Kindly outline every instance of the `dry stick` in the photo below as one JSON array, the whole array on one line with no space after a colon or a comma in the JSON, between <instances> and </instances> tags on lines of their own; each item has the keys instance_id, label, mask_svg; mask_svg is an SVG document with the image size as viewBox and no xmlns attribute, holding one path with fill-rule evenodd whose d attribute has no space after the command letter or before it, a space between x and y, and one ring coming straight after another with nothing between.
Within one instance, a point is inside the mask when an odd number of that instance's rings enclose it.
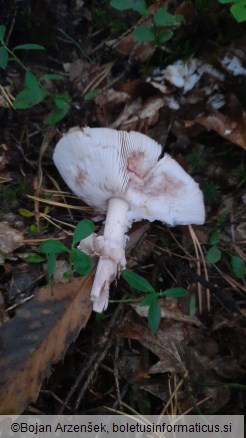
<instances>
[{"instance_id":1,"label":"dry stick","mask_svg":"<svg viewBox=\"0 0 246 438\"><path fill-rule=\"evenodd\" d=\"M196 242L197 246L198 249L201 256L202 261L204 270L204 275L207 282L209 282L209 280L206 263L205 260L203 251L199 241L194 231L192 226L190 224L190 229L192 229L193 237ZM210 312L211 308L210 296L210 292L209 288L206 288L206 292L207 306L208 311Z\"/></svg>"},{"instance_id":2,"label":"dry stick","mask_svg":"<svg viewBox=\"0 0 246 438\"><path fill-rule=\"evenodd\" d=\"M61 408L58 414L63 414L64 409L79 386L81 382L88 370L91 370L77 398L75 408L76 410L79 405L84 394L87 389L89 384L108 351L112 344L115 332L111 333L111 332L115 325L119 323L121 314L124 306L122 303L117 308L103 334L99 339L100 349L91 355L88 361L79 374L74 384L71 388L65 399Z\"/></svg>"},{"instance_id":3,"label":"dry stick","mask_svg":"<svg viewBox=\"0 0 246 438\"><path fill-rule=\"evenodd\" d=\"M57 190L60 191L60 195L65 205L67 205L66 198L64 195L65 191L64 194L60 189L59 185L55 179L49 175L48 176L48 177L51 181ZM73 219L73 217L70 209L68 207L68 213L70 217L70 219Z\"/></svg>"},{"instance_id":4,"label":"dry stick","mask_svg":"<svg viewBox=\"0 0 246 438\"><path fill-rule=\"evenodd\" d=\"M195 238L195 234L193 229L191 225L188 225L188 226L192 240L193 242L196 255L197 263L197 273L200 277L201 275L201 268L198 250L197 244L197 240ZM197 283L198 291L198 302L199 312L202 313L202 287L200 282Z\"/></svg>"},{"instance_id":5,"label":"dry stick","mask_svg":"<svg viewBox=\"0 0 246 438\"><path fill-rule=\"evenodd\" d=\"M119 343L119 339L117 339L116 342L114 360L114 375L116 388L117 402L118 405L120 410L122 410L121 401L121 396L119 384L119 371L118 367L119 355L119 347L120 347Z\"/></svg>"},{"instance_id":6,"label":"dry stick","mask_svg":"<svg viewBox=\"0 0 246 438\"><path fill-rule=\"evenodd\" d=\"M112 345L115 337L115 329L121 322L123 314L124 304L120 304L117 308L111 319L107 328L103 336L99 340L99 344L100 348L97 356L98 356L92 368L90 373L87 378L83 386L80 391L76 401L75 408L77 410L86 391L90 383L98 369L101 363L104 359L108 351Z\"/></svg>"},{"instance_id":7,"label":"dry stick","mask_svg":"<svg viewBox=\"0 0 246 438\"><path fill-rule=\"evenodd\" d=\"M46 204L49 205L65 208L67 208L74 209L80 211L92 211L92 208L86 206L84 207L67 204L65 206L64 204L60 202L52 201L38 197L37 196L38 201ZM35 200L36 197L35 196L27 195L26 196L30 199Z\"/></svg>"}]
</instances>

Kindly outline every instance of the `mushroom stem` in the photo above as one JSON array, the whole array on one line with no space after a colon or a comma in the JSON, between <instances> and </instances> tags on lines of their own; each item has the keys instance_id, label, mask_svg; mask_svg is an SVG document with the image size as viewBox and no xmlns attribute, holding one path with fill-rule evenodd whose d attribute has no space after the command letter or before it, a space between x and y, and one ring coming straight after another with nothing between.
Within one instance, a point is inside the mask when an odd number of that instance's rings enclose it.
<instances>
[{"instance_id":1,"label":"mushroom stem","mask_svg":"<svg viewBox=\"0 0 246 438\"><path fill-rule=\"evenodd\" d=\"M108 207L104 230L104 234L101 238L101 243L98 236L97 246L102 248L98 250L100 256L94 281L91 292L91 298L93 302L93 311L102 312L107 306L108 302L110 283L116 278L119 268L124 267L126 263L125 258L125 234L128 228L127 223L127 213L129 209L129 203L120 198L111 198L108 203Z\"/></svg>"}]
</instances>

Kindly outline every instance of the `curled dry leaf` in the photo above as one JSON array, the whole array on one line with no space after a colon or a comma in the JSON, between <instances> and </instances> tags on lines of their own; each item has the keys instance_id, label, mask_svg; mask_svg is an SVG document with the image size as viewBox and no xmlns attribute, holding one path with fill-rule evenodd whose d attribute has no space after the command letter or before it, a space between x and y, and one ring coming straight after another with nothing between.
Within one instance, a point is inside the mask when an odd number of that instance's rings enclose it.
<instances>
[{"instance_id":1,"label":"curled dry leaf","mask_svg":"<svg viewBox=\"0 0 246 438\"><path fill-rule=\"evenodd\" d=\"M196 122L204 126L209 130L212 130L218 133L219 135L246 150L246 112L243 113L241 117L237 121L231 120L228 116L223 114L219 110L214 110L207 114L196 117L195 122Z\"/></svg>"},{"instance_id":2,"label":"curled dry leaf","mask_svg":"<svg viewBox=\"0 0 246 438\"><path fill-rule=\"evenodd\" d=\"M92 310L90 295L93 277L92 275L73 279L66 285L56 284L51 292L50 288L42 288L34 299L19 310L14 318L0 328L0 414L20 414L29 403L35 401L38 395L42 381L49 373L51 364L62 358L71 342L75 340L81 328L85 327Z\"/></svg>"}]
</instances>

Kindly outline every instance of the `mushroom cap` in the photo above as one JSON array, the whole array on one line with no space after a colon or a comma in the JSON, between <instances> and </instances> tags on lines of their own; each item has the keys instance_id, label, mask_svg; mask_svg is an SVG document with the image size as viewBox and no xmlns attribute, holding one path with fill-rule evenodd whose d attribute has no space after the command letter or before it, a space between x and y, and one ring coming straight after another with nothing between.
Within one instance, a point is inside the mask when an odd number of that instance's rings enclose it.
<instances>
[{"instance_id":1,"label":"mushroom cap","mask_svg":"<svg viewBox=\"0 0 246 438\"><path fill-rule=\"evenodd\" d=\"M56 146L53 157L55 164L66 183L73 192L86 203L100 211L106 211L109 199L115 197L125 199L129 204L128 219L130 223L144 219L151 221L159 220L170 225L183 224L200 224L205 222L205 212L202 193L197 184L182 168L176 161L166 154L159 160L162 148L158 143L142 133L121 131L105 128L74 128L61 138Z\"/></svg>"}]
</instances>

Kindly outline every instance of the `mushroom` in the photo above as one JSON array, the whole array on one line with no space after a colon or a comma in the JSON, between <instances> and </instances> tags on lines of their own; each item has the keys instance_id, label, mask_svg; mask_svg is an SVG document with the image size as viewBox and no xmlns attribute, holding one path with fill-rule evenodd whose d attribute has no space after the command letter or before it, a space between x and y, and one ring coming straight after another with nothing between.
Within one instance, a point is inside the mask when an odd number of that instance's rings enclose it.
<instances>
[{"instance_id":1,"label":"mushroom","mask_svg":"<svg viewBox=\"0 0 246 438\"><path fill-rule=\"evenodd\" d=\"M133 222L145 219L151 221L158 220L172 226L179 224L203 224L205 219L205 212L202 193L197 184L183 169L178 163L167 154L161 159L162 146L142 133L121 131L105 128L77 128L73 128L63 136L56 146L53 158L55 164L64 180L73 192L86 203L101 212L106 212L106 218L103 236L93 235L81 242L79 248L92 255L100 256L91 293L94 311L100 312L106 308L108 304L109 290L111 282L116 279L119 271L125 268L126 264L125 254L126 234Z\"/></svg>"}]
</instances>

